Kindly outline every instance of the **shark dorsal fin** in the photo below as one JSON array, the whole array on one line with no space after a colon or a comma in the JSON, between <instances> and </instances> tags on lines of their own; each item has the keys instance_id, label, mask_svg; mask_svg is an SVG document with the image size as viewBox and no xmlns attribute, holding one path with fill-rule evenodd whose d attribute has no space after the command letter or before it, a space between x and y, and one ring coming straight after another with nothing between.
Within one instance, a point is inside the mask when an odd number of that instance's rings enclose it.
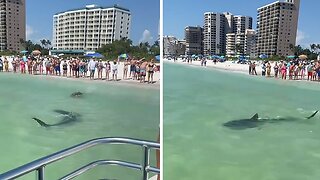
<instances>
[{"instance_id":1,"label":"shark dorsal fin","mask_svg":"<svg viewBox=\"0 0 320 180\"><path fill-rule=\"evenodd\" d=\"M313 118L318 112L320 110L318 110L314 112L311 116L305 118L309 119Z\"/></svg>"},{"instance_id":2,"label":"shark dorsal fin","mask_svg":"<svg viewBox=\"0 0 320 180\"><path fill-rule=\"evenodd\" d=\"M257 112L251 119L252 120L258 120L259 117Z\"/></svg>"}]
</instances>

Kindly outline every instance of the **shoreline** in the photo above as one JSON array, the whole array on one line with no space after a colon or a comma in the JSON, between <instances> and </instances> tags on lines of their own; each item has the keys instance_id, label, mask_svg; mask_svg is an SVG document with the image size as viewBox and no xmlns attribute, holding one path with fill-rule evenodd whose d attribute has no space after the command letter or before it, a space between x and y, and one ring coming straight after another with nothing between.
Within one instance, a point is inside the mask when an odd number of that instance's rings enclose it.
<instances>
[{"instance_id":1,"label":"shoreline","mask_svg":"<svg viewBox=\"0 0 320 180\"><path fill-rule=\"evenodd\" d=\"M21 74L20 70L15 73L13 71L10 65L9 68L9 72L0 72L0 75L3 74L22 76L29 77L33 77L41 79L60 79L78 82L89 83L97 83L115 86L122 86L139 88L156 90L160 90L160 72L155 72L153 78L153 82L155 83L150 84L146 82L144 83L140 83L140 81L136 80L129 79L129 78L124 80L123 77L123 71L124 67L123 63L120 63L118 67L118 74L117 81L106 81L105 78L105 70L103 70L102 75L102 81L101 79L97 79L98 75L98 73L96 70L95 74L95 78L94 80L90 80L88 75L90 74L88 72L87 77L79 77L77 78L68 76L66 77L61 75L59 76L55 75L35 74L37 75L32 74L28 74L28 72L25 74ZM67 74L69 75L69 66ZM112 73L110 73L111 79L112 77ZM130 67L128 72L129 74L130 72ZM147 80L147 75L146 78Z\"/></svg>"},{"instance_id":2,"label":"shoreline","mask_svg":"<svg viewBox=\"0 0 320 180\"><path fill-rule=\"evenodd\" d=\"M261 68L260 64L257 64L257 74L259 75L249 75L249 68L247 64L242 64L234 63L230 61L221 62L217 62L215 65L211 60L207 60L207 65L205 66L201 66L201 62L199 61L192 61L192 63L183 62L182 60L176 60L176 61L164 59L164 62L175 64L190 66L200 68L207 68L216 70L224 72L234 73L248 75L246 76L253 77L260 77L277 81L290 82L294 82L299 83L303 82L313 84L320 84L320 82L318 81L311 81L306 79L300 80L302 79L296 80L289 80L287 74L287 79L285 80L280 79L282 78L276 78L274 77L274 73L272 70L271 75L271 77L266 77L261 76Z\"/></svg>"}]
</instances>

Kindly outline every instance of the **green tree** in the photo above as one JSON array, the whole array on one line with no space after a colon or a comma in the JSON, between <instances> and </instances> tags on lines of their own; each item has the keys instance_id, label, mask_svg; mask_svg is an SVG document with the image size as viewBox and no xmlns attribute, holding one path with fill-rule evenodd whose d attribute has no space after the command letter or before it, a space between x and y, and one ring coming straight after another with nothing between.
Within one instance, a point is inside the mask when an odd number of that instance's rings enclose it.
<instances>
[{"instance_id":1,"label":"green tree","mask_svg":"<svg viewBox=\"0 0 320 180\"><path fill-rule=\"evenodd\" d=\"M116 59L121 54L129 54L131 57L142 58L144 57L148 59L154 58L155 55L159 55L160 53L160 48L158 44L156 43L153 45L151 47L149 43L140 43L139 45L135 46L133 45L131 40L126 38L121 38L123 39L113 41L111 44L106 44L101 46L97 51L98 52L102 54L109 59Z\"/></svg>"}]
</instances>

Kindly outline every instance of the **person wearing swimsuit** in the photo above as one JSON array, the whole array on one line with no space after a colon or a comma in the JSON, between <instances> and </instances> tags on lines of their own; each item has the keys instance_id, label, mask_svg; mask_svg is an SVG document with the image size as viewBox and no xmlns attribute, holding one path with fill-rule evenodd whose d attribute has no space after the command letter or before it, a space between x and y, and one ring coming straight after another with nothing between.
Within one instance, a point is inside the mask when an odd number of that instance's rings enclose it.
<instances>
[{"instance_id":1,"label":"person wearing swimsuit","mask_svg":"<svg viewBox=\"0 0 320 180\"><path fill-rule=\"evenodd\" d=\"M66 77L67 75L67 65L68 67L66 60L62 63L63 71L63 76Z\"/></svg>"},{"instance_id":2,"label":"person wearing swimsuit","mask_svg":"<svg viewBox=\"0 0 320 180\"><path fill-rule=\"evenodd\" d=\"M283 79L285 80L286 79L286 75L287 69L286 64L283 64L281 68L281 72L282 78Z\"/></svg>"},{"instance_id":3,"label":"person wearing swimsuit","mask_svg":"<svg viewBox=\"0 0 320 180\"><path fill-rule=\"evenodd\" d=\"M128 67L130 64L129 58L128 60L124 62L124 68L123 79L127 79L128 69Z\"/></svg>"},{"instance_id":4,"label":"person wearing swimsuit","mask_svg":"<svg viewBox=\"0 0 320 180\"><path fill-rule=\"evenodd\" d=\"M278 78L279 67L276 61L274 68L275 78Z\"/></svg>"},{"instance_id":5,"label":"person wearing swimsuit","mask_svg":"<svg viewBox=\"0 0 320 180\"><path fill-rule=\"evenodd\" d=\"M153 83L153 78L155 63L154 65L154 60L152 59L150 63L147 65L148 69L148 83Z\"/></svg>"},{"instance_id":6,"label":"person wearing swimsuit","mask_svg":"<svg viewBox=\"0 0 320 180\"><path fill-rule=\"evenodd\" d=\"M130 64L131 64L130 67L130 73L129 77L132 77L133 80L135 80L135 75L136 71L135 66L136 68L135 61L136 60L132 60Z\"/></svg>"},{"instance_id":7,"label":"person wearing swimsuit","mask_svg":"<svg viewBox=\"0 0 320 180\"><path fill-rule=\"evenodd\" d=\"M106 73L106 81L109 81L110 77L109 77L111 70L111 66L110 61L107 61L107 63L105 63Z\"/></svg>"}]
</instances>

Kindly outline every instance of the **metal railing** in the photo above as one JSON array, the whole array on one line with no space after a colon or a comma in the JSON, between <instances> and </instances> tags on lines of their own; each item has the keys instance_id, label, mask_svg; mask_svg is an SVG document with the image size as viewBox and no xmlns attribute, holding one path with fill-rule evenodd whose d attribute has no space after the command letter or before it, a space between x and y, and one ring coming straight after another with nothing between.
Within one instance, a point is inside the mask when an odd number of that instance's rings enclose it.
<instances>
[{"instance_id":1,"label":"metal railing","mask_svg":"<svg viewBox=\"0 0 320 180\"><path fill-rule=\"evenodd\" d=\"M150 149L160 149L160 144L156 142L127 138L115 137L106 137L104 138L99 138L90 140L71 147L60 151L42 158L36 160L9 171L0 175L0 180L9 180L17 178L25 175L31 172L36 172L37 180L45 180L45 166L57 161L65 158L72 155L89 148L102 144L129 144L143 147L143 160L142 164L135 163L122 161L118 160L101 160L95 161L84 166L64 176L59 180L67 180L72 179L92 169L97 166L104 165L113 165L125 167L141 171L142 180L147 180L149 172L160 174L160 169L150 166Z\"/></svg>"}]
</instances>

